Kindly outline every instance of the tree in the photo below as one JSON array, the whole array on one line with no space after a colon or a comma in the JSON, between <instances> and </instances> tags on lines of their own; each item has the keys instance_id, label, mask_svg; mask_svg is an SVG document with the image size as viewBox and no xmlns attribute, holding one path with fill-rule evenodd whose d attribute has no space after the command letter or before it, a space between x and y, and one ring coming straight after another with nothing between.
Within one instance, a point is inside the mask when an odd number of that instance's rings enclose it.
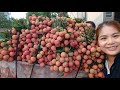
<instances>
[{"instance_id":1,"label":"tree","mask_svg":"<svg viewBox=\"0 0 120 90\"><path fill-rule=\"evenodd\" d=\"M11 28L11 22L10 17L10 13L6 12L0 12L0 28Z\"/></svg>"},{"instance_id":2,"label":"tree","mask_svg":"<svg viewBox=\"0 0 120 90\"><path fill-rule=\"evenodd\" d=\"M53 16L56 16L55 12L54 14L50 12L29 12L27 13L26 14L26 18L29 19L27 18L33 14L35 14L37 16L42 16L40 15L46 16L50 18Z\"/></svg>"},{"instance_id":3,"label":"tree","mask_svg":"<svg viewBox=\"0 0 120 90\"><path fill-rule=\"evenodd\" d=\"M27 29L29 27L29 23L28 23L27 19L22 18L20 19L11 18L12 26L13 27L17 29L17 31L21 31L21 29Z\"/></svg>"},{"instance_id":4,"label":"tree","mask_svg":"<svg viewBox=\"0 0 120 90\"><path fill-rule=\"evenodd\" d=\"M65 17L69 17L67 13L68 12L59 12L58 15L59 17L63 17L61 16Z\"/></svg>"},{"instance_id":5,"label":"tree","mask_svg":"<svg viewBox=\"0 0 120 90\"><path fill-rule=\"evenodd\" d=\"M35 16L40 16L41 15L46 16L50 18L52 18L58 16L68 16L67 12L30 12L26 13L26 18L29 19L27 18L33 14L37 15Z\"/></svg>"}]
</instances>

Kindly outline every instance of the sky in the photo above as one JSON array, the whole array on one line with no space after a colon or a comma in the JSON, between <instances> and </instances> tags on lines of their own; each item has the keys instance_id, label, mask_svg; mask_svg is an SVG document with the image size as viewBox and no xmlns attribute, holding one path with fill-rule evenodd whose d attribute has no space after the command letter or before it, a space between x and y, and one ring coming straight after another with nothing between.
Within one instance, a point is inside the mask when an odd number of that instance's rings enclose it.
<instances>
[{"instance_id":1,"label":"sky","mask_svg":"<svg viewBox=\"0 0 120 90\"><path fill-rule=\"evenodd\" d=\"M17 19L24 18L26 17L26 13L28 12L9 12L11 13L11 17L13 17Z\"/></svg>"}]
</instances>

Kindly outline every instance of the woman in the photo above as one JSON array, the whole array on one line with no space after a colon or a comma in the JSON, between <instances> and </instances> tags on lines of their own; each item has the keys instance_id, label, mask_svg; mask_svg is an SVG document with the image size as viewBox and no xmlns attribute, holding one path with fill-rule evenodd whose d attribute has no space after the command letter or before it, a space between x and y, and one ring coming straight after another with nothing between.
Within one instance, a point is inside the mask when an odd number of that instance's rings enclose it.
<instances>
[{"instance_id":1,"label":"woman","mask_svg":"<svg viewBox=\"0 0 120 90\"><path fill-rule=\"evenodd\" d=\"M96 36L97 42L101 49L105 54L106 57L104 61L104 66L103 71L106 79L107 78L120 78L120 24L116 21L106 21L102 23L97 27L96 32Z\"/></svg>"}]
</instances>

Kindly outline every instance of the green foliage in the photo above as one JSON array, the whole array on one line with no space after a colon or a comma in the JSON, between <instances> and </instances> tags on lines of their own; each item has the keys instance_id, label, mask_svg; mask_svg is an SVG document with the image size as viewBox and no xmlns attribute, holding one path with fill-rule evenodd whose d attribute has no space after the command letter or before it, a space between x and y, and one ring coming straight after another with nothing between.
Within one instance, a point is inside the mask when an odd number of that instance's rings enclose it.
<instances>
[{"instance_id":1,"label":"green foliage","mask_svg":"<svg viewBox=\"0 0 120 90\"><path fill-rule=\"evenodd\" d=\"M4 39L5 37L5 33L4 35L1 31L0 35L0 39Z\"/></svg>"},{"instance_id":2,"label":"green foliage","mask_svg":"<svg viewBox=\"0 0 120 90\"><path fill-rule=\"evenodd\" d=\"M42 50L41 45L39 42L38 47L38 51L41 51Z\"/></svg>"},{"instance_id":3,"label":"green foliage","mask_svg":"<svg viewBox=\"0 0 120 90\"><path fill-rule=\"evenodd\" d=\"M66 19L62 20L60 17L60 19L56 19L52 24L53 29L54 28L59 27L63 27L61 28L66 29L67 23Z\"/></svg>"},{"instance_id":4,"label":"green foliage","mask_svg":"<svg viewBox=\"0 0 120 90\"><path fill-rule=\"evenodd\" d=\"M11 35L9 31L4 31L6 32L0 32L0 39L2 39L2 41L6 41L10 39L11 37Z\"/></svg>"},{"instance_id":5,"label":"green foliage","mask_svg":"<svg viewBox=\"0 0 120 90\"><path fill-rule=\"evenodd\" d=\"M16 19L12 18L12 27L16 28L17 31L20 31L22 29L27 29L29 27L29 23L28 23L27 19L22 19L24 18L18 19Z\"/></svg>"},{"instance_id":6,"label":"green foliage","mask_svg":"<svg viewBox=\"0 0 120 90\"><path fill-rule=\"evenodd\" d=\"M0 12L0 28L11 28L11 21L9 15L9 13L7 12Z\"/></svg>"},{"instance_id":7,"label":"green foliage","mask_svg":"<svg viewBox=\"0 0 120 90\"><path fill-rule=\"evenodd\" d=\"M59 47L56 49L56 53L59 53L64 52L64 48L63 47Z\"/></svg>"},{"instance_id":8,"label":"green foliage","mask_svg":"<svg viewBox=\"0 0 120 90\"><path fill-rule=\"evenodd\" d=\"M72 32L69 32L67 31L68 34L72 34Z\"/></svg>"},{"instance_id":9,"label":"green foliage","mask_svg":"<svg viewBox=\"0 0 120 90\"><path fill-rule=\"evenodd\" d=\"M28 12L27 14L26 12L26 17L28 20L28 17L33 15L34 14L37 16L45 16L50 18L58 16L57 15L57 13L53 12Z\"/></svg>"},{"instance_id":10,"label":"green foliage","mask_svg":"<svg viewBox=\"0 0 120 90\"><path fill-rule=\"evenodd\" d=\"M43 34L39 34L39 36L37 37L42 38L43 36Z\"/></svg>"},{"instance_id":11,"label":"green foliage","mask_svg":"<svg viewBox=\"0 0 120 90\"><path fill-rule=\"evenodd\" d=\"M95 31L94 33L92 28L86 28L85 31L87 42L89 45L94 39Z\"/></svg>"},{"instance_id":12,"label":"green foliage","mask_svg":"<svg viewBox=\"0 0 120 90\"><path fill-rule=\"evenodd\" d=\"M26 12L26 17L28 20L28 17L34 14L37 16L45 16L51 18L53 18L59 16L63 16L68 17L68 16L67 12L28 12L27 14Z\"/></svg>"},{"instance_id":13,"label":"green foliage","mask_svg":"<svg viewBox=\"0 0 120 90\"><path fill-rule=\"evenodd\" d=\"M76 23L80 23L84 22L84 20L80 18L75 18Z\"/></svg>"},{"instance_id":14,"label":"green foliage","mask_svg":"<svg viewBox=\"0 0 120 90\"><path fill-rule=\"evenodd\" d=\"M58 16L61 17L65 17L69 18L69 17L67 13L68 12L58 12Z\"/></svg>"},{"instance_id":15,"label":"green foliage","mask_svg":"<svg viewBox=\"0 0 120 90\"><path fill-rule=\"evenodd\" d=\"M73 52L75 50L74 47L73 47L69 45L69 52Z\"/></svg>"}]
</instances>

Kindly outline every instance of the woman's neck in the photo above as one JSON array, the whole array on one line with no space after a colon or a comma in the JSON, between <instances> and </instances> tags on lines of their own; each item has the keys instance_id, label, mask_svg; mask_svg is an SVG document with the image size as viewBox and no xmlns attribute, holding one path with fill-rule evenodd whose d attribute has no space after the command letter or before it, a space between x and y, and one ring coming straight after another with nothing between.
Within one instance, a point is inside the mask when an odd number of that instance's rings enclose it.
<instances>
[{"instance_id":1,"label":"woman's neck","mask_svg":"<svg viewBox=\"0 0 120 90\"><path fill-rule=\"evenodd\" d=\"M113 61L114 63L115 57L115 56L108 55L107 58L108 61L112 63Z\"/></svg>"},{"instance_id":2,"label":"woman's neck","mask_svg":"<svg viewBox=\"0 0 120 90\"><path fill-rule=\"evenodd\" d=\"M110 68L114 62L115 58L115 56L108 55L107 58L108 64L109 70Z\"/></svg>"}]
</instances>

